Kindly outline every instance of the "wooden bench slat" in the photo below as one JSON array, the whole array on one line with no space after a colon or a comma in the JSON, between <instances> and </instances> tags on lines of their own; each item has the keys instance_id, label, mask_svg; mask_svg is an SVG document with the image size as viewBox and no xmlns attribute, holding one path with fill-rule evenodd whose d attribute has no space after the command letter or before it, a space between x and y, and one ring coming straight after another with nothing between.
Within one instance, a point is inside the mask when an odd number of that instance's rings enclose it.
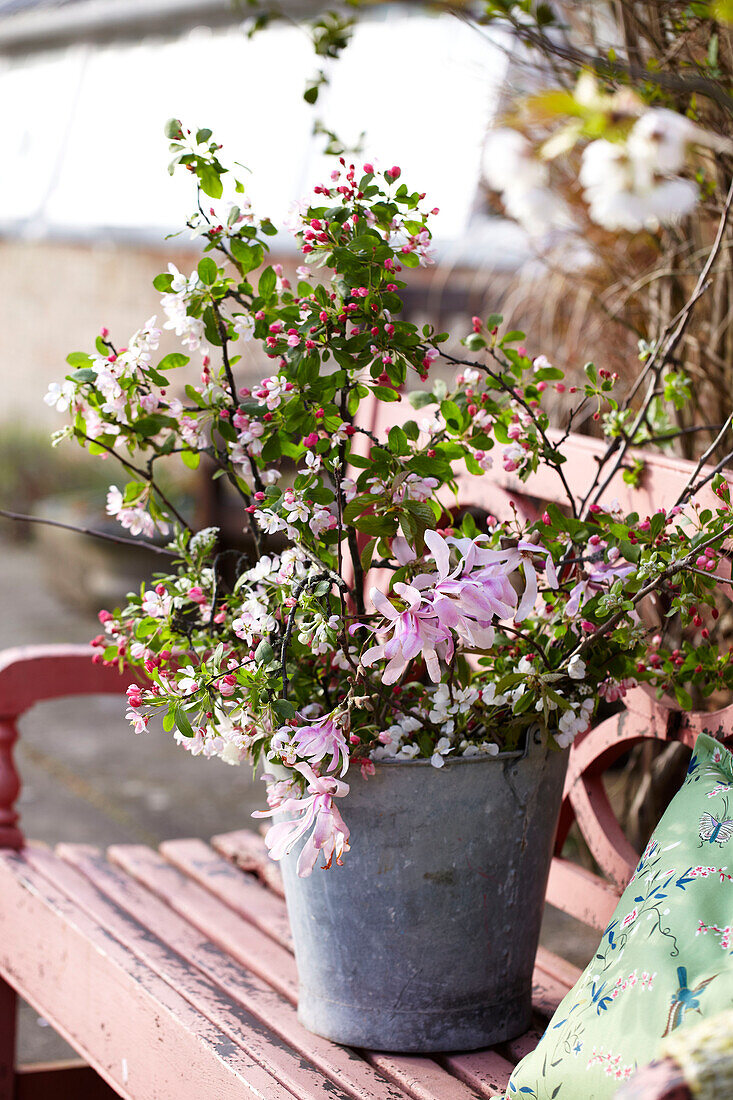
<instances>
[{"instance_id":1,"label":"wooden bench slat","mask_svg":"<svg viewBox=\"0 0 733 1100\"><path fill-rule=\"evenodd\" d=\"M193 879L208 888L216 881L216 896L278 943L292 951L292 935L285 905L279 869L265 856L275 875L266 876L260 873L260 867L248 860L232 860L226 856L226 850L220 855L207 843L199 839L178 839L164 842L160 847L161 853L172 863ZM275 892L270 886L270 882L276 874L281 891ZM254 840L263 843L257 834L250 833Z\"/></svg>"},{"instance_id":2,"label":"wooden bench slat","mask_svg":"<svg viewBox=\"0 0 733 1100\"><path fill-rule=\"evenodd\" d=\"M552 861L546 897L548 903L580 920L599 931L604 931L617 905L621 892L616 890L609 884L584 868L567 860L555 857Z\"/></svg>"},{"instance_id":3,"label":"wooden bench slat","mask_svg":"<svg viewBox=\"0 0 733 1100\"><path fill-rule=\"evenodd\" d=\"M388 1077L407 1091L416 1100L478 1100L478 1095L476 1091L448 1072L428 1056L416 1055L389 1055L376 1052L369 1052L368 1057Z\"/></svg>"},{"instance_id":4,"label":"wooden bench slat","mask_svg":"<svg viewBox=\"0 0 733 1100\"><path fill-rule=\"evenodd\" d=\"M285 897L280 869L277 864L270 859L262 836L250 829L243 829L231 833L214 836L210 843L213 848L228 860L237 864L241 869L257 875L278 896Z\"/></svg>"},{"instance_id":5,"label":"wooden bench slat","mask_svg":"<svg viewBox=\"0 0 733 1100\"><path fill-rule=\"evenodd\" d=\"M533 972L532 987L532 1001L533 1009L541 1016L549 1020L566 994L569 988L565 983L550 975L536 965Z\"/></svg>"},{"instance_id":6,"label":"wooden bench slat","mask_svg":"<svg viewBox=\"0 0 733 1100\"><path fill-rule=\"evenodd\" d=\"M567 991L576 983L582 973L581 969L560 956L541 946L537 950L535 963L537 968L543 971L564 985Z\"/></svg>"},{"instance_id":7,"label":"wooden bench slat","mask_svg":"<svg viewBox=\"0 0 733 1100\"><path fill-rule=\"evenodd\" d=\"M294 1094L281 1085L152 971L26 862L22 855L0 852L0 970L15 987L122 1097L173 1096L186 1100L204 1095L223 1100L242 1100L244 1095L263 1100L293 1100ZM151 1036L161 1036L151 1051Z\"/></svg>"},{"instance_id":8,"label":"wooden bench slat","mask_svg":"<svg viewBox=\"0 0 733 1100\"><path fill-rule=\"evenodd\" d=\"M268 938L222 901L216 893L225 883L241 874L213 852L205 859L198 853L195 872L202 877L204 866L212 869L204 887L167 860L169 845L174 844L180 855L180 842L169 842L160 849L166 853L166 859L144 846L120 845L109 849L110 859L136 878L250 969L284 994L292 1004L297 1003L297 977L294 958L291 954ZM363 1056L383 1074L396 1082L416 1100L475 1099L475 1094L427 1058L414 1059L403 1056L367 1051Z\"/></svg>"},{"instance_id":9,"label":"wooden bench slat","mask_svg":"<svg viewBox=\"0 0 733 1100\"><path fill-rule=\"evenodd\" d=\"M493 1050L443 1056L442 1060L448 1069L463 1081L475 1089L483 1097L504 1097L509 1078L514 1068L514 1064Z\"/></svg>"},{"instance_id":10,"label":"wooden bench slat","mask_svg":"<svg viewBox=\"0 0 733 1100\"><path fill-rule=\"evenodd\" d=\"M532 1052L536 1047L544 1032L546 1021L542 1020L533 1025L526 1033L500 1045L501 1052L512 1062L516 1065L525 1055Z\"/></svg>"},{"instance_id":11,"label":"wooden bench slat","mask_svg":"<svg viewBox=\"0 0 733 1100\"><path fill-rule=\"evenodd\" d=\"M198 969L191 967L166 936L160 937L160 929L152 930L147 917L147 899L139 897L134 915L98 890L95 884L67 863L44 849L29 848L26 855L28 862L50 882L68 894L104 929L111 933L155 973L174 988L195 1008L268 1072L303 1100L323 1100L346 1096L319 1072L308 1065L265 1026Z\"/></svg>"},{"instance_id":12,"label":"wooden bench slat","mask_svg":"<svg viewBox=\"0 0 733 1100\"><path fill-rule=\"evenodd\" d=\"M144 911L147 927L156 935L165 940L191 964L210 977L235 1000L243 1005L347 1092L358 1100L403 1100L405 1094L392 1088L370 1065L349 1049L337 1046L307 1031L299 1022L294 1008L280 994L218 947L204 934L187 922L164 902L107 860L98 850L83 845L64 845L58 849L64 859L90 878L99 889L133 914Z\"/></svg>"}]
</instances>

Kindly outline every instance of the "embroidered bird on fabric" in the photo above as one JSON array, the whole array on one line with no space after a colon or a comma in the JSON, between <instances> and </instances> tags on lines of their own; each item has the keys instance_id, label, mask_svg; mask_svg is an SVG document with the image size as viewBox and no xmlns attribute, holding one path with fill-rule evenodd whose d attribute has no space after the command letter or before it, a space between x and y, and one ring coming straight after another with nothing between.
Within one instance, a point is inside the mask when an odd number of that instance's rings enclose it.
<instances>
[{"instance_id":1,"label":"embroidered bird on fabric","mask_svg":"<svg viewBox=\"0 0 733 1100\"><path fill-rule=\"evenodd\" d=\"M680 965L677 969L679 988L672 997L669 1012L667 1024L663 1036L667 1035L681 1025L687 1011L700 1011L699 1004L699 996L717 975L705 979L692 989L688 988L686 967Z\"/></svg>"},{"instance_id":2,"label":"embroidered bird on fabric","mask_svg":"<svg viewBox=\"0 0 733 1100\"><path fill-rule=\"evenodd\" d=\"M733 837L733 819L725 819L728 812L728 800L724 799L723 809L719 819L707 812L703 813L700 820L699 834L700 840L698 847L702 847L704 843L717 844L722 847Z\"/></svg>"}]
</instances>

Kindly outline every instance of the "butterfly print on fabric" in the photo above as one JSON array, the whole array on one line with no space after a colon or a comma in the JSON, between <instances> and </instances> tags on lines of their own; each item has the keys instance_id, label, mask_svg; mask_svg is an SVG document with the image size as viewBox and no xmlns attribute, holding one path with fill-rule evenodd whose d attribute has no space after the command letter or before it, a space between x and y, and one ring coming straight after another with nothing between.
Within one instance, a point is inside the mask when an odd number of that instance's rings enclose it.
<instances>
[{"instance_id":1,"label":"butterfly print on fabric","mask_svg":"<svg viewBox=\"0 0 733 1100\"><path fill-rule=\"evenodd\" d=\"M702 847L704 843L717 844L722 847L733 837L733 819L727 819L728 805L727 798L723 804L723 809L719 819L706 811L701 815L699 831L700 843L697 847Z\"/></svg>"}]
</instances>

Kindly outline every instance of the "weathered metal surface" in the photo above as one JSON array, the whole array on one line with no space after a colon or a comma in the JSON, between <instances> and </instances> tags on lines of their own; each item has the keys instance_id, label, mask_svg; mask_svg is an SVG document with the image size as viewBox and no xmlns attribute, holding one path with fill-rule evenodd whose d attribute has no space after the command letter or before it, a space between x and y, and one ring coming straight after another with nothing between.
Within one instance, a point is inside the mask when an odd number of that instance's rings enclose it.
<instances>
[{"instance_id":1,"label":"weathered metal surface","mask_svg":"<svg viewBox=\"0 0 733 1100\"><path fill-rule=\"evenodd\" d=\"M295 871L300 845L281 862L299 974L299 1017L310 1030L342 1043L390 1051L474 1050L522 1033L530 1022L532 973L567 755L549 747L538 729L531 736L527 753L447 761L441 770L420 762L378 764L373 778L349 775L351 790L343 808L352 832L352 846L343 866L300 879Z\"/></svg>"}]
</instances>

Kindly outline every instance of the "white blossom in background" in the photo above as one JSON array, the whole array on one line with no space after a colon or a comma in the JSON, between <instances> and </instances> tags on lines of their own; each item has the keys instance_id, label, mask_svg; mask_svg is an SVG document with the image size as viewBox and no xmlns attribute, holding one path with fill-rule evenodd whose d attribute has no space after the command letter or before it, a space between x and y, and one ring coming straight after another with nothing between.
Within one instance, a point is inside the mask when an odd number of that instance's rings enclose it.
<instances>
[{"instance_id":1,"label":"white blossom in background","mask_svg":"<svg viewBox=\"0 0 733 1100\"><path fill-rule=\"evenodd\" d=\"M530 142L519 132L504 127L491 132L485 143L482 165L484 179L493 190L500 192L507 214L514 219L533 237L543 236L554 229L572 227L572 219L566 205L549 187L549 166L537 157Z\"/></svg>"},{"instance_id":2,"label":"white blossom in background","mask_svg":"<svg viewBox=\"0 0 733 1100\"><path fill-rule=\"evenodd\" d=\"M634 125L625 143L614 143L601 139L591 142L584 151L579 177L592 220L607 229L635 232L644 228L655 230L661 225L673 224L693 209L700 195L696 183L677 175L683 169L690 145L704 137L699 129L687 118L667 109L655 108L645 112Z\"/></svg>"}]
</instances>

